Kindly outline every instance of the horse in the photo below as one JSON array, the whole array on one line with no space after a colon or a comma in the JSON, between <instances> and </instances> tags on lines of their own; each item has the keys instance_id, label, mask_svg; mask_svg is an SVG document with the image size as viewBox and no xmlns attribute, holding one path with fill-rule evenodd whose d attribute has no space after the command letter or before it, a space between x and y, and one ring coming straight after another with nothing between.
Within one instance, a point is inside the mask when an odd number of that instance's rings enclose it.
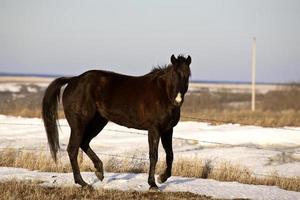
<instances>
[{"instance_id":1,"label":"horse","mask_svg":"<svg viewBox=\"0 0 300 200\"><path fill-rule=\"evenodd\" d=\"M62 101L64 113L71 130L71 132L67 149L73 173L74 181L83 187L90 186L83 179L80 173L77 158L80 147L92 161L96 170L95 173L98 179L102 181L104 177L103 167L103 163L89 145L91 141L106 125L110 121L125 127L148 131L149 156L150 162L148 181L151 189L158 189L154 176L156 164L158 159L158 148L160 139L166 154L166 167L163 173L159 175L158 182L163 183L171 176L173 157L172 141L173 129L177 124L180 118L180 109L184 101L185 95L188 89L189 79L191 75L190 67L191 61L191 56L185 57L181 54L176 58L173 53L170 59L171 64L160 66L153 68L151 72L141 76L130 76L102 70L93 70L87 71L78 76L70 77L61 77L56 79L50 83L45 92L42 102L42 117L47 136L49 148L52 156L55 162L57 161L57 153L60 147L57 121L58 117L58 105L61 95L61 88L66 85L62 97Z\"/></svg>"}]
</instances>

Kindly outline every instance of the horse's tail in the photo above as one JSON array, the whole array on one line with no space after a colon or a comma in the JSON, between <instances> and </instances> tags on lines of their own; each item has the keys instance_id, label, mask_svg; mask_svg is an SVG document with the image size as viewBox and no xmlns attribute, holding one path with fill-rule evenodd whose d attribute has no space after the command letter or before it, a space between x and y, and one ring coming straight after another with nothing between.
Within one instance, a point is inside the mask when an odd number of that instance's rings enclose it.
<instances>
[{"instance_id":1,"label":"horse's tail","mask_svg":"<svg viewBox=\"0 0 300 200\"><path fill-rule=\"evenodd\" d=\"M47 88L44 95L42 103L42 116L44 124L45 129L47 134L48 143L50 148L51 154L55 162L57 161L57 153L60 147L59 144L59 138L57 124L56 122L58 117L57 109L60 98L60 90L62 86L68 83L71 78L63 77L55 79L52 83L51 81L50 85Z\"/></svg>"}]
</instances>

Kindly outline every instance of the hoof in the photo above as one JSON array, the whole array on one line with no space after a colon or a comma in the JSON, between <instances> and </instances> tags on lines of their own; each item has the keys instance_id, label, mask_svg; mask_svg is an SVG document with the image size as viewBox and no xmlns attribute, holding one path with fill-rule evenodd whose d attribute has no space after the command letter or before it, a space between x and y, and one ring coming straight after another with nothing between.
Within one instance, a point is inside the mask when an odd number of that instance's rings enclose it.
<instances>
[{"instance_id":1,"label":"hoof","mask_svg":"<svg viewBox=\"0 0 300 200\"><path fill-rule=\"evenodd\" d=\"M158 179L157 180L158 183L161 184L165 182L167 182L165 181L169 178L167 178L163 175L159 175Z\"/></svg>"},{"instance_id":2,"label":"hoof","mask_svg":"<svg viewBox=\"0 0 300 200\"><path fill-rule=\"evenodd\" d=\"M82 180L78 181L75 181L75 183L80 185L80 186L84 188L84 187L88 187L89 185L89 184Z\"/></svg>"},{"instance_id":3,"label":"hoof","mask_svg":"<svg viewBox=\"0 0 300 200\"><path fill-rule=\"evenodd\" d=\"M160 192L160 189L156 186L150 186L149 191L152 192Z\"/></svg>"},{"instance_id":4,"label":"hoof","mask_svg":"<svg viewBox=\"0 0 300 200\"><path fill-rule=\"evenodd\" d=\"M96 171L95 173L99 180L102 181L103 181L104 177L103 172Z\"/></svg>"}]
</instances>

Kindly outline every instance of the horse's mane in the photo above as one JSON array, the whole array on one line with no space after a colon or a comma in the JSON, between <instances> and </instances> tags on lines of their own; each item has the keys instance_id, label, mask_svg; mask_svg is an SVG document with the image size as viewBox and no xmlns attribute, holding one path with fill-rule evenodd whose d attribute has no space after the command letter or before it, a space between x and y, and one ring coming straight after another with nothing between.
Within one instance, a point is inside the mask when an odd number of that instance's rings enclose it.
<instances>
[{"instance_id":1,"label":"horse's mane","mask_svg":"<svg viewBox=\"0 0 300 200\"><path fill-rule=\"evenodd\" d=\"M171 69L173 65L169 64L170 65L157 66L152 68L151 72L148 74L155 75L161 75L165 73Z\"/></svg>"},{"instance_id":2,"label":"horse's mane","mask_svg":"<svg viewBox=\"0 0 300 200\"><path fill-rule=\"evenodd\" d=\"M159 76L164 74L171 70L171 68L174 66L171 64L168 64L164 65L161 66L159 65L157 66L152 68L152 69L148 75ZM181 61L183 62L187 59L183 56L185 55L180 54L177 58L178 61ZM189 74L190 76L190 71Z\"/></svg>"}]
</instances>

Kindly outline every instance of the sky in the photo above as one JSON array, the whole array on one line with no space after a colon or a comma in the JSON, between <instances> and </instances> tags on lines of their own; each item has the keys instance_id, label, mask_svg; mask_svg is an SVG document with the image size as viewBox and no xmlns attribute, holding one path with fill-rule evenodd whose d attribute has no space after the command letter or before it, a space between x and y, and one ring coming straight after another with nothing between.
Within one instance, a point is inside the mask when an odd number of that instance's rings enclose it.
<instances>
[{"instance_id":1,"label":"sky","mask_svg":"<svg viewBox=\"0 0 300 200\"><path fill-rule=\"evenodd\" d=\"M142 0L81 0L28 0L24 1L10 0L0 0L0 72L13 73L34 73L41 74L78 75L90 69L108 70L133 75L142 75L149 72L155 66L169 64L171 55L183 54L192 56L191 72L193 80L230 81L251 81L251 52L252 38L257 37L257 82L300 82L300 0L154 0L150 1Z\"/></svg>"}]
</instances>

